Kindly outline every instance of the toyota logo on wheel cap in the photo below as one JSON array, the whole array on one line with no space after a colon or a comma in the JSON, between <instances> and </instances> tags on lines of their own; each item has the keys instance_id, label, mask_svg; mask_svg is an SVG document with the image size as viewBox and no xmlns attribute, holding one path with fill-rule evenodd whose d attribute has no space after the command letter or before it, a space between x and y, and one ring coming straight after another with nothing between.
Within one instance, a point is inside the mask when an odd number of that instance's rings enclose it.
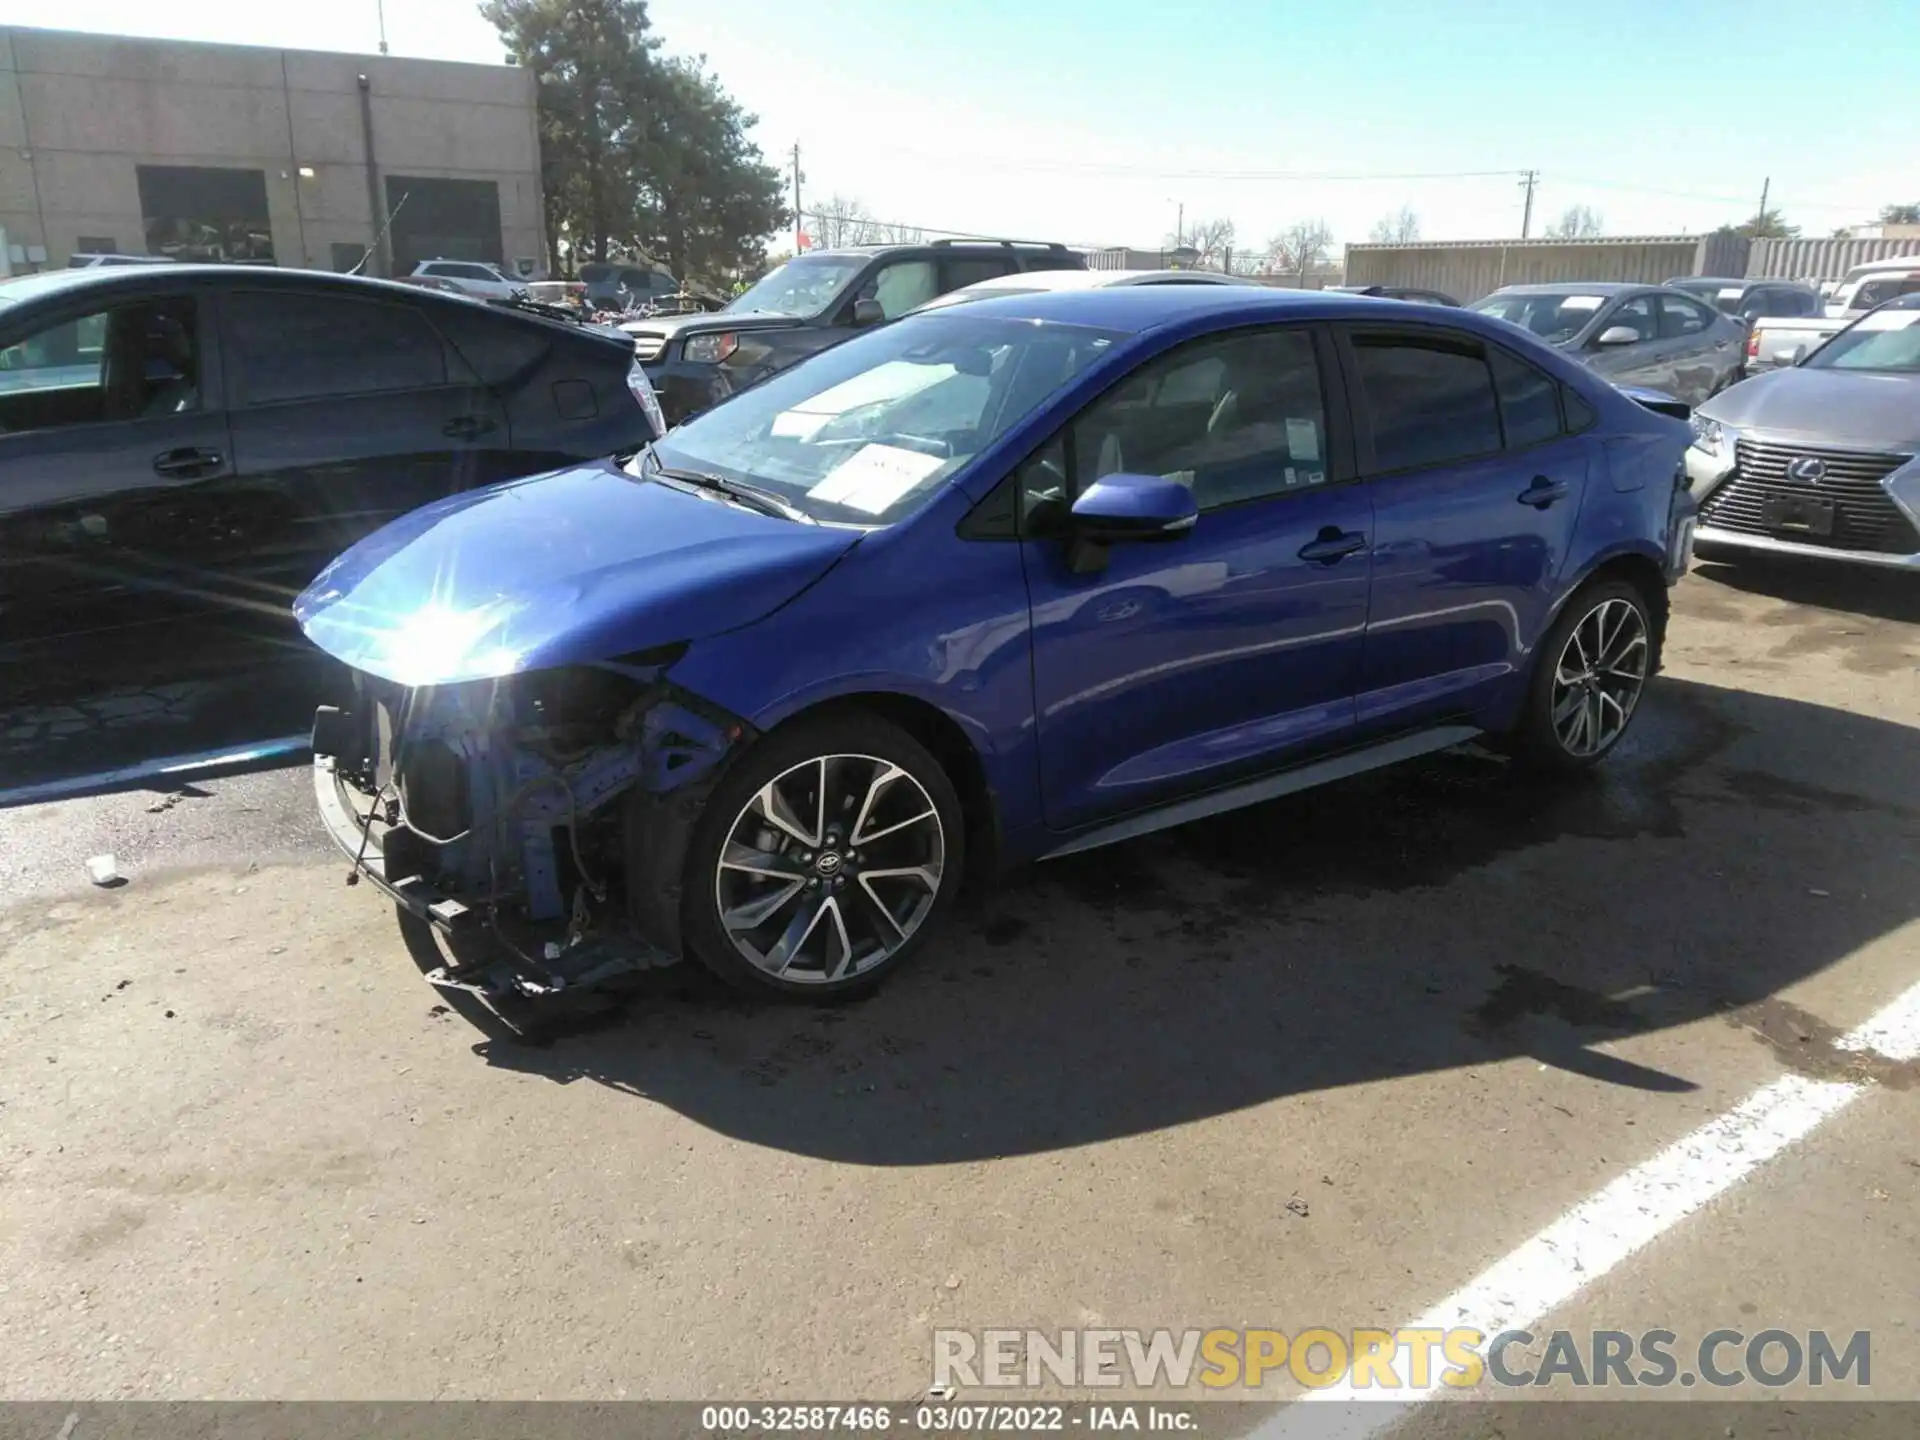
<instances>
[{"instance_id":1,"label":"toyota logo on wheel cap","mask_svg":"<svg viewBox=\"0 0 1920 1440\"><path fill-rule=\"evenodd\" d=\"M1794 459L1787 464L1786 471L1788 478L1805 483L1816 483L1824 477L1826 470L1825 462L1817 456L1802 456Z\"/></svg>"}]
</instances>

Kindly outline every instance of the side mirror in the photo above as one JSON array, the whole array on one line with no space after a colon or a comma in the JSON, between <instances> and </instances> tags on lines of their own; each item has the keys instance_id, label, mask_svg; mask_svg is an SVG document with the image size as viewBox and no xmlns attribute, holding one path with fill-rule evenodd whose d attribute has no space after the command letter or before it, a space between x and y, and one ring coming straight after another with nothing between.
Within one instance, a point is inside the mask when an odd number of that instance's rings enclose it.
<instances>
[{"instance_id":1,"label":"side mirror","mask_svg":"<svg viewBox=\"0 0 1920 1440\"><path fill-rule=\"evenodd\" d=\"M878 299L862 298L854 302L852 317L853 325L857 328L863 328L882 323L887 319Z\"/></svg>"},{"instance_id":2,"label":"side mirror","mask_svg":"<svg viewBox=\"0 0 1920 1440\"><path fill-rule=\"evenodd\" d=\"M1102 543L1176 539L1191 531L1197 520L1198 508L1190 487L1173 480L1153 475L1117 473L1101 477L1086 488L1071 507L1070 531L1078 539Z\"/></svg>"},{"instance_id":3,"label":"side mirror","mask_svg":"<svg viewBox=\"0 0 1920 1440\"><path fill-rule=\"evenodd\" d=\"M1637 343L1641 338L1638 331L1632 327L1624 325L1615 325L1607 328L1598 335L1594 343L1603 347L1609 347Z\"/></svg>"}]
</instances>

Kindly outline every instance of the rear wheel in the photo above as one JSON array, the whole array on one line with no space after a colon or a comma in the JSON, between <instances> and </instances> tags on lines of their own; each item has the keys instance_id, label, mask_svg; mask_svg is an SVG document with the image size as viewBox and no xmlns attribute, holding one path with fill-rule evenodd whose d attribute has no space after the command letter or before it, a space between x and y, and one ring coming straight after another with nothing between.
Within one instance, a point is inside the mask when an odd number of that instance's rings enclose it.
<instances>
[{"instance_id":1,"label":"rear wheel","mask_svg":"<svg viewBox=\"0 0 1920 1440\"><path fill-rule=\"evenodd\" d=\"M771 735L731 769L709 802L688 851L683 926L693 955L737 987L805 998L836 999L867 991L915 952L935 928L959 887L964 859L964 821L954 787L935 758L906 732L875 716L842 712Z\"/></svg>"},{"instance_id":2,"label":"rear wheel","mask_svg":"<svg viewBox=\"0 0 1920 1440\"><path fill-rule=\"evenodd\" d=\"M1653 666L1654 627L1641 589L1628 581L1613 579L1593 583L1572 597L1540 647L1522 718L1511 740L1521 757L1552 769L1580 770L1598 763L1620 742L1633 718Z\"/></svg>"}]
</instances>

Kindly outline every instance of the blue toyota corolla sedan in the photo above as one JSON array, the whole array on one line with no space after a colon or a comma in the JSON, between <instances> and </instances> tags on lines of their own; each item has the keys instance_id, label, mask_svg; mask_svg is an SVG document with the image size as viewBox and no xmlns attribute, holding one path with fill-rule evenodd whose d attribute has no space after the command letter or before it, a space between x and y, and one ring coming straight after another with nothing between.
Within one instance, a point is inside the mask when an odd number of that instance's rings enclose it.
<instances>
[{"instance_id":1,"label":"blue toyota corolla sedan","mask_svg":"<svg viewBox=\"0 0 1920 1440\"><path fill-rule=\"evenodd\" d=\"M967 872L1100 846L1485 736L1548 768L1592 766L1620 741L1659 662L1670 585L1687 568L1693 520L1681 469L1690 431L1656 396L1632 397L1510 326L1469 313L1359 297L1195 285L1018 296L907 317L779 374L632 456L452 497L406 516L337 558L295 605L306 635L353 670L354 697L315 716L316 795L334 837L365 875L396 898L412 935L462 937L434 982L498 997L550 995L687 955L748 988L831 997L868 988L931 940Z\"/></svg>"}]
</instances>

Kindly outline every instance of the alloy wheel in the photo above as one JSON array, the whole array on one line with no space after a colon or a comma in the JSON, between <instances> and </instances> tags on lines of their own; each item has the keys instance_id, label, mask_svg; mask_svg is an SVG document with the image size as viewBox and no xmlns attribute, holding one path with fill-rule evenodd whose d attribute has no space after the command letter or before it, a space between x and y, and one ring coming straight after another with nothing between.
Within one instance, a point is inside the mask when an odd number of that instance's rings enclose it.
<instances>
[{"instance_id":1,"label":"alloy wheel","mask_svg":"<svg viewBox=\"0 0 1920 1440\"><path fill-rule=\"evenodd\" d=\"M857 754L833 754L800 762L767 782L745 804L729 828L716 868L715 897L721 928L738 953L757 969L788 982L821 985L847 981L878 966L908 942L938 899L945 865L945 835L936 805L918 779L891 761Z\"/></svg>"},{"instance_id":2,"label":"alloy wheel","mask_svg":"<svg viewBox=\"0 0 1920 1440\"><path fill-rule=\"evenodd\" d=\"M1586 758L1598 755L1616 742L1630 719L1646 682L1650 655L1647 627L1642 610L1630 601L1616 596L1601 600L1573 626L1557 660L1551 698L1551 720L1557 741L1571 757Z\"/></svg>"}]
</instances>

